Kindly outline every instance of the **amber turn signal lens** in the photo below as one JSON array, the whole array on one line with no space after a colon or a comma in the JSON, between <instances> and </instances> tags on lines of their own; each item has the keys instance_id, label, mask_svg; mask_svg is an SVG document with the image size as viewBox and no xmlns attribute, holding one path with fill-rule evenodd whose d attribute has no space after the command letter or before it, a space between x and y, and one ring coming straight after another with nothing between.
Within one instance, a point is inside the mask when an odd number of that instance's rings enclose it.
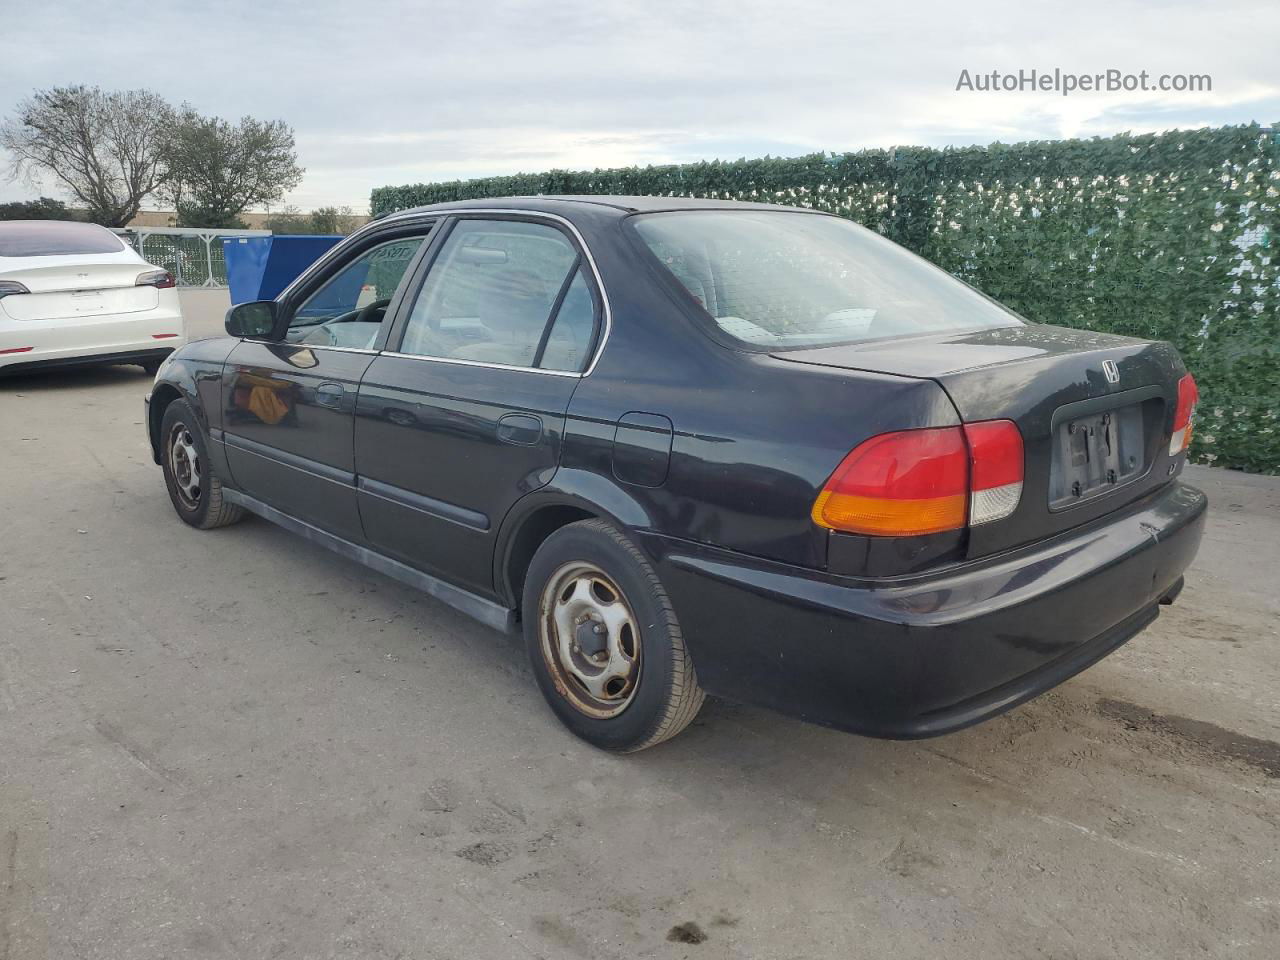
<instances>
[{"instance_id":1,"label":"amber turn signal lens","mask_svg":"<svg viewBox=\"0 0 1280 960\"><path fill-rule=\"evenodd\" d=\"M966 496L958 495L917 500L897 500L886 498L867 498L841 494L824 490L816 500L813 510L813 520L820 525L842 531L884 536L904 536L941 532L964 527Z\"/></svg>"}]
</instances>

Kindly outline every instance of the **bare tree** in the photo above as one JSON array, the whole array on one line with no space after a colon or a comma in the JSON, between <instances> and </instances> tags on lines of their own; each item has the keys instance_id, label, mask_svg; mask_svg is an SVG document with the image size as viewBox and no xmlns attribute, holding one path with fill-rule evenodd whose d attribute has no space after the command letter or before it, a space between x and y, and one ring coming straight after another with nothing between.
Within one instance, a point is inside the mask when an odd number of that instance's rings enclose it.
<instances>
[{"instance_id":1,"label":"bare tree","mask_svg":"<svg viewBox=\"0 0 1280 960\"><path fill-rule=\"evenodd\" d=\"M160 96L148 90L104 91L97 87L67 86L37 91L19 105L16 114L0 125L0 144L11 154L11 175L33 182L41 172L50 174L86 209L89 220L108 226L123 227L136 215L144 198L158 189L168 177L163 155L174 111Z\"/></svg>"},{"instance_id":2,"label":"bare tree","mask_svg":"<svg viewBox=\"0 0 1280 960\"><path fill-rule=\"evenodd\" d=\"M259 121L247 116L234 125L218 117L204 117L187 105L176 120L164 154L170 177L164 192L174 201L180 226L232 227L243 226L238 217L249 206L277 201L300 182L304 169L298 166L292 128L282 120Z\"/></svg>"}]
</instances>

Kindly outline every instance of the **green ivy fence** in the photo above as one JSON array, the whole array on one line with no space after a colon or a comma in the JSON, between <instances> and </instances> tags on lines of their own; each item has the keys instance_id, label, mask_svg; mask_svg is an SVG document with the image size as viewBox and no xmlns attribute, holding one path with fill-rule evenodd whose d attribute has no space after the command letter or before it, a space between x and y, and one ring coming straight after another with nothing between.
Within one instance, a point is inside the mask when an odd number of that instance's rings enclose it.
<instances>
[{"instance_id":1,"label":"green ivy fence","mask_svg":"<svg viewBox=\"0 0 1280 960\"><path fill-rule=\"evenodd\" d=\"M1160 134L944 149L916 148L579 172L562 171L375 189L370 202L373 214L465 198L544 194L627 194L689 196L772 202L820 209L853 219L923 255L1035 321L1169 340L1177 346L1202 389L1193 453L1196 461L1260 472L1280 473L1280 299L1280 146L1276 130L1248 125Z\"/></svg>"}]
</instances>

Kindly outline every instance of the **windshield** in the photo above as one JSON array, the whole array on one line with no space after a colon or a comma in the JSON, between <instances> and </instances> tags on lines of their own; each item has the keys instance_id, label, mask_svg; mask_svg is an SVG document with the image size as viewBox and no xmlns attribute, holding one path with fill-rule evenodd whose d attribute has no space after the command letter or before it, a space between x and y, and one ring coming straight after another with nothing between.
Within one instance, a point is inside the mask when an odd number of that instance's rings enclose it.
<instances>
[{"instance_id":1,"label":"windshield","mask_svg":"<svg viewBox=\"0 0 1280 960\"><path fill-rule=\"evenodd\" d=\"M642 239L667 269L707 311L723 332L750 345L795 347L825 345L925 333L1021 325L1018 318L938 268L867 229L837 217L779 211L694 211L640 215L631 220Z\"/></svg>"},{"instance_id":2,"label":"windshield","mask_svg":"<svg viewBox=\"0 0 1280 960\"><path fill-rule=\"evenodd\" d=\"M117 253L124 249L123 243L107 229L93 224L62 221L18 221L0 224L0 257L21 257L100 254Z\"/></svg>"}]
</instances>

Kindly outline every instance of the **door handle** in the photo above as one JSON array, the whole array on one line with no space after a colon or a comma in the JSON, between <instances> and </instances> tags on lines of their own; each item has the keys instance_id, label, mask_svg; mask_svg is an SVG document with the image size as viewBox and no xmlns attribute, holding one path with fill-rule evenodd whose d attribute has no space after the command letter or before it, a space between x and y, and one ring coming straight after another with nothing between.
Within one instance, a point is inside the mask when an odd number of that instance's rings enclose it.
<instances>
[{"instance_id":1,"label":"door handle","mask_svg":"<svg viewBox=\"0 0 1280 960\"><path fill-rule=\"evenodd\" d=\"M507 414L500 418L497 425L497 434L500 441L517 445L533 446L537 444L541 438L543 427L541 420L533 416L521 414Z\"/></svg>"},{"instance_id":2,"label":"door handle","mask_svg":"<svg viewBox=\"0 0 1280 960\"><path fill-rule=\"evenodd\" d=\"M330 382L320 384L316 389L315 394L316 403L331 407L340 407L345 391L341 384Z\"/></svg>"}]
</instances>

